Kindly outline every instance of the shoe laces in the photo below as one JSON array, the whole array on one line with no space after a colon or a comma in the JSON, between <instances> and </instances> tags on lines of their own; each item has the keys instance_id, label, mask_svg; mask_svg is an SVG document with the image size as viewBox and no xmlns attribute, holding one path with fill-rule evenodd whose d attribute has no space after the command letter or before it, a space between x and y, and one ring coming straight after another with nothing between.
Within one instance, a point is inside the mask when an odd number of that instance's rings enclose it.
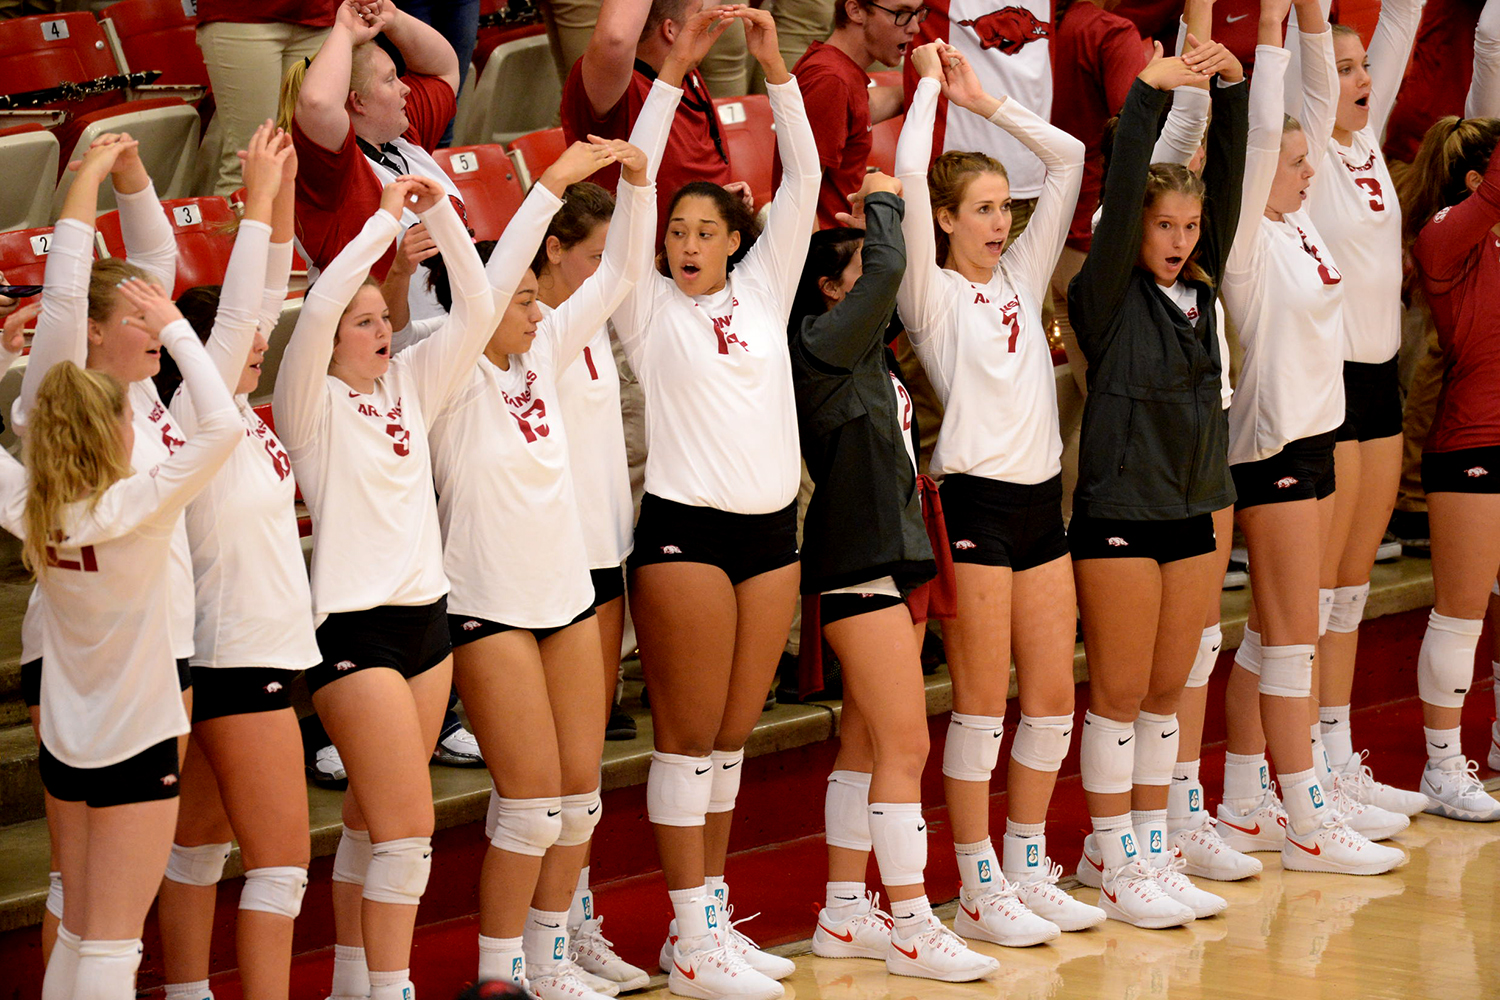
<instances>
[{"instance_id":1,"label":"shoe laces","mask_svg":"<svg viewBox=\"0 0 1500 1000\"><path fill-rule=\"evenodd\" d=\"M887 930L893 928L894 924L893 916L880 908L880 893L872 891L866 891L866 898L868 906L867 911L855 915L855 919L864 918L884 924Z\"/></svg>"},{"instance_id":2,"label":"shoe laces","mask_svg":"<svg viewBox=\"0 0 1500 1000\"><path fill-rule=\"evenodd\" d=\"M1123 866L1115 872L1113 883L1118 884L1123 883L1137 893L1143 900L1148 901L1167 897L1166 891L1158 877L1158 872L1145 859L1137 858Z\"/></svg>"},{"instance_id":3,"label":"shoe laces","mask_svg":"<svg viewBox=\"0 0 1500 1000\"><path fill-rule=\"evenodd\" d=\"M1478 778L1478 760L1465 758L1462 765L1441 769L1445 779L1455 782L1457 786L1456 790L1460 795L1465 796L1476 794L1485 794L1483 782Z\"/></svg>"},{"instance_id":4,"label":"shoe laces","mask_svg":"<svg viewBox=\"0 0 1500 1000\"><path fill-rule=\"evenodd\" d=\"M960 955L969 947L962 937L933 917L927 928L908 940L912 942L920 942L930 949L937 950L952 956Z\"/></svg>"},{"instance_id":5,"label":"shoe laces","mask_svg":"<svg viewBox=\"0 0 1500 1000\"><path fill-rule=\"evenodd\" d=\"M1193 886L1184 873L1186 861L1174 847L1170 854L1164 853L1154 860L1153 875L1159 883L1170 888L1177 889Z\"/></svg>"},{"instance_id":6,"label":"shoe laces","mask_svg":"<svg viewBox=\"0 0 1500 1000\"><path fill-rule=\"evenodd\" d=\"M577 996L584 996L594 991L587 986L581 975L582 969L569 958L533 977L532 982L538 985L544 982L548 982L555 987L576 992Z\"/></svg>"},{"instance_id":7,"label":"shoe laces","mask_svg":"<svg viewBox=\"0 0 1500 1000\"><path fill-rule=\"evenodd\" d=\"M760 950L758 944L746 934L738 929L738 925L742 924L754 919L760 915L760 911L737 920L733 919L734 908L731 903L726 909L725 914L729 918L728 931L724 945L732 950L741 953L751 950Z\"/></svg>"},{"instance_id":8,"label":"shoe laces","mask_svg":"<svg viewBox=\"0 0 1500 1000\"><path fill-rule=\"evenodd\" d=\"M1366 846L1373 846L1373 842L1357 830L1350 826L1344 814L1335 809L1330 809L1329 813L1324 819L1320 827L1321 831L1327 831L1330 836L1350 847L1359 850Z\"/></svg>"},{"instance_id":9,"label":"shoe laces","mask_svg":"<svg viewBox=\"0 0 1500 1000\"><path fill-rule=\"evenodd\" d=\"M721 937L715 932L711 932L710 937L714 942L713 946L696 952L695 959L715 965L727 974L733 976L748 974L754 971L744 957L741 951L737 949L733 934ZM741 935L744 940L750 940Z\"/></svg>"},{"instance_id":10,"label":"shoe laces","mask_svg":"<svg viewBox=\"0 0 1500 1000\"><path fill-rule=\"evenodd\" d=\"M600 958L606 955L611 959L619 959L613 951L613 942L602 934L602 916L585 920L573 936L573 951L575 955L586 947L591 947Z\"/></svg>"},{"instance_id":11,"label":"shoe laces","mask_svg":"<svg viewBox=\"0 0 1500 1000\"><path fill-rule=\"evenodd\" d=\"M1271 780L1259 808L1265 809L1273 819L1281 821L1285 825L1288 819L1288 815L1280 799L1276 782Z\"/></svg>"}]
</instances>

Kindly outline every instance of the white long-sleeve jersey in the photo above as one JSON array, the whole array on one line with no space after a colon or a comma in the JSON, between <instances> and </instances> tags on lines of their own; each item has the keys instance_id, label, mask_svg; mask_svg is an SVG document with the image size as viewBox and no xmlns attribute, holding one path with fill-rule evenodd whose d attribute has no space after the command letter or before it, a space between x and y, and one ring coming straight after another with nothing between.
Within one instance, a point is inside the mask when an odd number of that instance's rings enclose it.
<instances>
[{"instance_id":1,"label":"white long-sleeve jersey","mask_svg":"<svg viewBox=\"0 0 1500 1000\"><path fill-rule=\"evenodd\" d=\"M590 569L604 569L622 565L633 548L633 505L621 407L618 370L611 345L608 325L603 325L557 380L558 399L568 433L569 460L579 504L585 548Z\"/></svg>"},{"instance_id":2,"label":"white long-sleeve jersey","mask_svg":"<svg viewBox=\"0 0 1500 1000\"><path fill-rule=\"evenodd\" d=\"M41 741L64 764L76 767L102 767L122 761L159 742L190 730L178 686L172 635L176 596L171 587L173 538L180 532L182 507L206 485L242 433L229 395L186 321L175 321L162 331L162 341L174 354L202 415L197 434L148 472L137 472L107 489L92 508L82 501L66 508L59 542L48 549L48 565L38 576L46 610L42 618ZM29 478L21 464L6 454L0 455L0 523L23 539Z\"/></svg>"},{"instance_id":3,"label":"white long-sleeve jersey","mask_svg":"<svg viewBox=\"0 0 1500 1000\"><path fill-rule=\"evenodd\" d=\"M795 78L768 88L783 166L782 181L770 207L766 228L717 293L689 298L669 278L653 272L633 288L613 317L618 336L645 395L648 450L645 489L651 494L677 502L737 513L760 514L781 510L794 500L800 483L800 452L786 327L814 225L821 170L816 146Z\"/></svg>"},{"instance_id":4,"label":"white long-sleeve jersey","mask_svg":"<svg viewBox=\"0 0 1500 1000\"><path fill-rule=\"evenodd\" d=\"M309 583L302 554L294 507L296 488L287 451L249 404L247 394L233 399L245 433L218 473L186 509L186 522L193 562L197 598L194 667L277 667L303 670L321 660L314 636ZM273 330L284 301L292 257L292 243L270 244L271 229L262 223L247 219L239 226L207 350L228 390L234 392L257 330ZM179 389L170 409L190 436L196 432L198 420L190 393Z\"/></svg>"},{"instance_id":5,"label":"white long-sleeve jersey","mask_svg":"<svg viewBox=\"0 0 1500 1000\"><path fill-rule=\"evenodd\" d=\"M389 605L414 606L432 603L448 593L428 448L428 429L471 372L493 328L494 304L483 269L463 226L446 198L422 216L448 266L454 294L452 312L437 334L397 355L368 395L327 373L339 320L370 269L401 229L397 218L378 210L311 287L281 363L274 395L275 420L313 520L312 600L317 622L330 614Z\"/></svg>"},{"instance_id":6,"label":"white long-sleeve jersey","mask_svg":"<svg viewBox=\"0 0 1500 1000\"><path fill-rule=\"evenodd\" d=\"M1043 191L1025 232L1006 249L988 282L979 285L939 265L926 176L932 138L932 122L939 89L935 80L920 81L897 145L896 168L908 206L902 223L909 263L898 295L899 312L915 351L946 410L931 464L934 475L961 473L1025 485L1042 483L1061 472L1061 443L1052 360L1041 318L1041 302L1062 249L1080 189L1084 160L1084 144L1008 99L989 118L1035 153L1048 167Z\"/></svg>"},{"instance_id":7,"label":"white long-sleeve jersey","mask_svg":"<svg viewBox=\"0 0 1500 1000\"><path fill-rule=\"evenodd\" d=\"M1261 460L1279 452L1289 442L1335 430L1343 422L1344 288L1340 272L1305 208L1274 222L1263 214L1278 164L1282 136L1284 76L1289 56L1284 47L1259 45L1250 99L1250 126L1240 222L1226 266L1221 293L1246 355L1229 414L1231 465ZM1337 91L1330 30L1318 35L1303 35L1304 130L1315 170L1329 146Z\"/></svg>"},{"instance_id":8,"label":"white long-sleeve jersey","mask_svg":"<svg viewBox=\"0 0 1500 1000\"><path fill-rule=\"evenodd\" d=\"M42 378L58 361L69 360L82 367L87 361L88 289L94 250L94 228L75 219L62 219L55 228L45 272L42 305L19 397L11 410L13 426L21 434ZM168 290L174 287L177 251L174 236L151 183L133 194L116 193L120 221L128 262L142 268ZM148 378L129 386L136 435L131 466L139 473L147 473L186 440ZM177 658L187 658L193 653L193 609L192 564L185 526L180 526L171 544L171 572L168 578L173 610L172 641ZM35 597L22 624L23 663L39 657L40 628Z\"/></svg>"}]
</instances>

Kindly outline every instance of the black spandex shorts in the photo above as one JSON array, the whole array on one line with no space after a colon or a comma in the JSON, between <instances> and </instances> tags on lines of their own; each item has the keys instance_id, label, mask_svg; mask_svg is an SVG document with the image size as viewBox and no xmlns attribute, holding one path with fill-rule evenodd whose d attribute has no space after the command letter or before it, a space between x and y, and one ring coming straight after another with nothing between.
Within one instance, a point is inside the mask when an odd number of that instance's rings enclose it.
<instances>
[{"instance_id":1,"label":"black spandex shorts","mask_svg":"<svg viewBox=\"0 0 1500 1000\"><path fill-rule=\"evenodd\" d=\"M1346 401L1346 419L1336 433L1337 441L1369 441L1400 435L1403 429L1403 410L1396 357L1387 362L1375 364L1346 361L1342 370Z\"/></svg>"},{"instance_id":2,"label":"black spandex shorts","mask_svg":"<svg viewBox=\"0 0 1500 1000\"><path fill-rule=\"evenodd\" d=\"M1060 475L1036 485L1021 485L961 474L947 475L939 489L953 562L1008 567L1018 572L1040 566L1068 554L1068 541L1061 514L1062 485Z\"/></svg>"},{"instance_id":3,"label":"black spandex shorts","mask_svg":"<svg viewBox=\"0 0 1500 1000\"><path fill-rule=\"evenodd\" d=\"M1336 432L1330 432L1290 442L1277 454L1260 461L1231 465L1230 469L1238 497L1234 509L1239 510L1261 505L1311 499L1322 499L1334 493L1336 487L1333 454Z\"/></svg>"},{"instance_id":4,"label":"black spandex shorts","mask_svg":"<svg viewBox=\"0 0 1500 1000\"><path fill-rule=\"evenodd\" d=\"M1500 445L1443 452L1425 452L1422 457L1421 472L1422 485L1425 493L1448 492L1478 494L1500 494Z\"/></svg>"},{"instance_id":5,"label":"black spandex shorts","mask_svg":"<svg viewBox=\"0 0 1500 1000\"><path fill-rule=\"evenodd\" d=\"M84 801L92 809L175 798L179 792L178 740L170 737L121 762L98 768L80 768L67 765L53 756L44 744L40 747L40 773L45 789L56 799L68 802Z\"/></svg>"},{"instance_id":6,"label":"black spandex shorts","mask_svg":"<svg viewBox=\"0 0 1500 1000\"><path fill-rule=\"evenodd\" d=\"M643 498L635 535L635 547L626 564L632 571L644 565L659 563L706 563L724 570L732 585L798 561L795 500L781 510L767 514L739 514L706 507L683 504L647 493Z\"/></svg>"},{"instance_id":7,"label":"black spandex shorts","mask_svg":"<svg viewBox=\"0 0 1500 1000\"><path fill-rule=\"evenodd\" d=\"M381 667L393 669L409 679L434 667L451 653L445 597L425 606L383 606L365 610L330 614L317 629L315 635L323 662L305 672L310 694L346 675L368 668Z\"/></svg>"},{"instance_id":8,"label":"black spandex shorts","mask_svg":"<svg viewBox=\"0 0 1500 1000\"><path fill-rule=\"evenodd\" d=\"M1216 546L1212 514L1204 514L1184 519L1156 521L1105 519L1075 513L1068 527L1068 539L1073 560L1120 558L1146 558L1164 564L1213 552Z\"/></svg>"},{"instance_id":9,"label":"black spandex shorts","mask_svg":"<svg viewBox=\"0 0 1500 1000\"><path fill-rule=\"evenodd\" d=\"M886 594L870 593L835 593L821 595L819 599L819 614L820 624L825 627L830 624L848 618L904 604L903 598Z\"/></svg>"},{"instance_id":10,"label":"black spandex shorts","mask_svg":"<svg viewBox=\"0 0 1500 1000\"><path fill-rule=\"evenodd\" d=\"M596 608L625 595L625 587L624 566L589 570L594 589L593 606Z\"/></svg>"},{"instance_id":11,"label":"black spandex shorts","mask_svg":"<svg viewBox=\"0 0 1500 1000\"><path fill-rule=\"evenodd\" d=\"M290 685L301 671L279 668L253 667L193 667L192 671L194 692L192 718L193 724L228 716L275 711L291 707Z\"/></svg>"},{"instance_id":12,"label":"black spandex shorts","mask_svg":"<svg viewBox=\"0 0 1500 1000\"><path fill-rule=\"evenodd\" d=\"M595 608L591 605L565 625L541 628L531 628L495 622L487 619L449 614L447 618L450 637L454 649L489 636L509 631L529 631L538 642L564 629L595 616Z\"/></svg>"},{"instance_id":13,"label":"black spandex shorts","mask_svg":"<svg viewBox=\"0 0 1500 1000\"><path fill-rule=\"evenodd\" d=\"M37 708L40 703L40 690L43 659L39 658L21 664L21 681L24 704L29 708ZM188 659L177 659L175 663L178 676L180 690L185 691L194 685Z\"/></svg>"}]
</instances>

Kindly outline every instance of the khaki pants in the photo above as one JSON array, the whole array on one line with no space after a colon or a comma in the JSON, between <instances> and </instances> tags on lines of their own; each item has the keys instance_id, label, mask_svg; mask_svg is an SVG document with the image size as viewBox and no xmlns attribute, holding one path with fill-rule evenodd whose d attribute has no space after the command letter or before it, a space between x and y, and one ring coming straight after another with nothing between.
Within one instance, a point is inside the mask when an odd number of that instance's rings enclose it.
<instances>
[{"instance_id":1,"label":"khaki pants","mask_svg":"<svg viewBox=\"0 0 1500 1000\"><path fill-rule=\"evenodd\" d=\"M297 61L317 54L329 30L279 23L210 22L197 28L197 38L212 85L216 108L209 139L217 138L217 142L205 141L203 155L216 158L216 168L210 171L213 194L228 195L242 186L241 165L236 152L247 145L256 128L267 119L276 119L281 81L286 70Z\"/></svg>"}]
</instances>

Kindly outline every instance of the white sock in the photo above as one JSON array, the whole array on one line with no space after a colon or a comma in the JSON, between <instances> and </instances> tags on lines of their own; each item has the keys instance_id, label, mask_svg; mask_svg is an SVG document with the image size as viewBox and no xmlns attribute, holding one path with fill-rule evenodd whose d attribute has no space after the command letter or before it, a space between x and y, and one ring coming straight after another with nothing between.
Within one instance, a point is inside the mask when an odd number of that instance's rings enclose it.
<instances>
[{"instance_id":1,"label":"white sock","mask_svg":"<svg viewBox=\"0 0 1500 1000\"><path fill-rule=\"evenodd\" d=\"M82 940L79 944L79 958L72 1000L114 1000L134 997L137 971L141 958L141 943L139 939L122 940Z\"/></svg>"},{"instance_id":2,"label":"white sock","mask_svg":"<svg viewBox=\"0 0 1500 1000\"><path fill-rule=\"evenodd\" d=\"M165 984L164 989L165 1000L213 1000L214 996L209 986L209 982L205 979L198 982Z\"/></svg>"},{"instance_id":3,"label":"white sock","mask_svg":"<svg viewBox=\"0 0 1500 1000\"><path fill-rule=\"evenodd\" d=\"M930 904L926 894L906 900L891 901L891 910L896 936L904 940L925 929L929 922L932 913Z\"/></svg>"},{"instance_id":4,"label":"white sock","mask_svg":"<svg viewBox=\"0 0 1500 1000\"><path fill-rule=\"evenodd\" d=\"M568 950L567 911L541 911L533 907L529 909L523 932L523 950L526 960L526 965L532 975L539 976L546 974L567 958Z\"/></svg>"},{"instance_id":5,"label":"white sock","mask_svg":"<svg viewBox=\"0 0 1500 1000\"><path fill-rule=\"evenodd\" d=\"M361 947L346 946L336 944L330 1000L362 1000L370 994L370 982L365 950Z\"/></svg>"},{"instance_id":6,"label":"white sock","mask_svg":"<svg viewBox=\"0 0 1500 1000\"><path fill-rule=\"evenodd\" d=\"M1264 752L1253 755L1226 753L1224 788L1224 803L1237 814L1246 814L1258 806L1269 786L1269 771Z\"/></svg>"},{"instance_id":7,"label":"white sock","mask_svg":"<svg viewBox=\"0 0 1500 1000\"><path fill-rule=\"evenodd\" d=\"M1460 728L1442 730L1432 729L1424 726L1423 732L1426 743L1429 764L1434 766L1462 753Z\"/></svg>"},{"instance_id":8,"label":"white sock","mask_svg":"<svg viewBox=\"0 0 1500 1000\"><path fill-rule=\"evenodd\" d=\"M1321 706L1319 711L1323 745L1334 768L1341 769L1345 766L1353 755L1351 722L1350 717L1351 708L1348 704L1339 706Z\"/></svg>"},{"instance_id":9,"label":"white sock","mask_svg":"<svg viewBox=\"0 0 1500 1000\"><path fill-rule=\"evenodd\" d=\"M830 881L826 885L824 911L830 924L841 923L861 912L866 886L861 882Z\"/></svg>"},{"instance_id":10,"label":"white sock","mask_svg":"<svg viewBox=\"0 0 1500 1000\"><path fill-rule=\"evenodd\" d=\"M669 896L678 924L678 948L685 954L699 950L712 931L718 927L716 899L705 885L681 890L669 890Z\"/></svg>"},{"instance_id":11,"label":"white sock","mask_svg":"<svg viewBox=\"0 0 1500 1000\"><path fill-rule=\"evenodd\" d=\"M1132 826L1136 833L1138 844L1148 859L1158 863L1168 853L1167 840L1167 810L1141 810L1132 812L1131 817Z\"/></svg>"},{"instance_id":12,"label":"white sock","mask_svg":"<svg viewBox=\"0 0 1500 1000\"><path fill-rule=\"evenodd\" d=\"M1315 767L1302 771L1282 774L1283 802L1288 814L1292 831L1300 835L1306 834L1317 828L1328 808L1326 794L1318 781Z\"/></svg>"},{"instance_id":13,"label":"white sock","mask_svg":"<svg viewBox=\"0 0 1500 1000\"><path fill-rule=\"evenodd\" d=\"M382 971L371 970L369 974L371 983L370 1000L414 1000L415 990L410 978L410 969Z\"/></svg>"},{"instance_id":14,"label":"white sock","mask_svg":"<svg viewBox=\"0 0 1500 1000\"><path fill-rule=\"evenodd\" d=\"M961 877L963 890L971 897L983 895L999 886L1001 876L999 860L990 839L986 839L970 844L955 844L956 857Z\"/></svg>"},{"instance_id":15,"label":"white sock","mask_svg":"<svg viewBox=\"0 0 1500 1000\"><path fill-rule=\"evenodd\" d=\"M578 881L573 894L567 922L570 932L575 933L584 921L594 919L594 903L593 894L589 883L590 867L586 866L581 869Z\"/></svg>"},{"instance_id":16,"label":"white sock","mask_svg":"<svg viewBox=\"0 0 1500 1000\"><path fill-rule=\"evenodd\" d=\"M45 971L40 1000L71 1000L74 994L79 961L80 938L60 925L56 941Z\"/></svg>"},{"instance_id":17,"label":"white sock","mask_svg":"<svg viewBox=\"0 0 1500 1000\"><path fill-rule=\"evenodd\" d=\"M502 939L489 937L480 934L479 939L479 958L478 979L483 980L503 980L519 985L525 975L525 962L522 936Z\"/></svg>"},{"instance_id":18,"label":"white sock","mask_svg":"<svg viewBox=\"0 0 1500 1000\"><path fill-rule=\"evenodd\" d=\"M1331 792L1334 787L1334 783L1332 771L1332 761L1327 752L1322 739L1320 722L1310 723L1310 736L1312 755L1314 766L1320 785Z\"/></svg>"}]
</instances>

